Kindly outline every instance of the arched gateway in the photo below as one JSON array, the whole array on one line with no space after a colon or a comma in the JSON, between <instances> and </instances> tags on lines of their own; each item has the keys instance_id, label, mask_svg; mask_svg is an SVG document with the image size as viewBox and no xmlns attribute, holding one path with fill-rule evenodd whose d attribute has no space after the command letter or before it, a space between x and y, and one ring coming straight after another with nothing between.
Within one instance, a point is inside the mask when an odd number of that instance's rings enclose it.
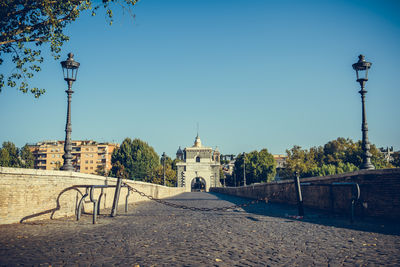
<instances>
[{"instance_id":1,"label":"arched gateway","mask_svg":"<svg viewBox=\"0 0 400 267\"><path fill-rule=\"evenodd\" d=\"M177 152L177 159L182 160L176 164L177 168L178 187L185 187L187 192L194 191L209 191L209 187L218 187L222 185L219 180L220 160L220 153L217 149L213 150L212 148L203 146L198 135L197 135L193 146L184 148L182 151L180 147Z\"/></svg>"},{"instance_id":2,"label":"arched gateway","mask_svg":"<svg viewBox=\"0 0 400 267\"><path fill-rule=\"evenodd\" d=\"M201 177L197 177L193 179L191 183L191 192L204 192L206 189L206 180Z\"/></svg>"}]
</instances>

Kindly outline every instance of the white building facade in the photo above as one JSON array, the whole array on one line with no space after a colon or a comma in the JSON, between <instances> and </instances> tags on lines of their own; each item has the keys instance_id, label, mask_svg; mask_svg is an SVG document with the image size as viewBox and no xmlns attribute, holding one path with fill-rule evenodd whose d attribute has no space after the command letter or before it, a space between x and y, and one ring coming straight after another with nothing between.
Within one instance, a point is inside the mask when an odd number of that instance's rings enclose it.
<instances>
[{"instance_id":1,"label":"white building facade","mask_svg":"<svg viewBox=\"0 0 400 267\"><path fill-rule=\"evenodd\" d=\"M185 187L187 192L194 191L209 191L210 187L221 187L220 178L220 153L217 148L214 150L210 147L203 147L198 134L192 147L186 147L183 151L179 148L176 155L181 161L176 164L177 168L178 187Z\"/></svg>"}]
</instances>

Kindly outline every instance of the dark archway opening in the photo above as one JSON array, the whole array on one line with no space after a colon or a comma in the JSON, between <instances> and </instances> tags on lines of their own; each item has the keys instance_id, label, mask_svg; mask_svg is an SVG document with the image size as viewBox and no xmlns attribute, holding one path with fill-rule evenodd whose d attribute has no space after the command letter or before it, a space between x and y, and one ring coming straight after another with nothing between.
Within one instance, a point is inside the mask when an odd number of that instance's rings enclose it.
<instances>
[{"instance_id":1,"label":"dark archway opening","mask_svg":"<svg viewBox=\"0 0 400 267\"><path fill-rule=\"evenodd\" d=\"M202 192L206 191L206 183L204 179L200 177L197 177L193 179L191 183L191 192Z\"/></svg>"}]
</instances>

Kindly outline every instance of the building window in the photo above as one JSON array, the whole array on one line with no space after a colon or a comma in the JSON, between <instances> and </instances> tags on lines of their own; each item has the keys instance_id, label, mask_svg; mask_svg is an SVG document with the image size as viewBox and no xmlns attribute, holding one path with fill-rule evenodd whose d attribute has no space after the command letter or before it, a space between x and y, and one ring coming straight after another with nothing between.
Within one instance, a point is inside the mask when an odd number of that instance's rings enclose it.
<instances>
[{"instance_id":1,"label":"building window","mask_svg":"<svg viewBox=\"0 0 400 267\"><path fill-rule=\"evenodd\" d=\"M90 160L90 163L93 163L93 160Z\"/></svg>"},{"instance_id":2,"label":"building window","mask_svg":"<svg viewBox=\"0 0 400 267\"><path fill-rule=\"evenodd\" d=\"M88 160L86 160L85 163L88 164Z\"/></svg>"},{"instance_id":3,"label":"building window","mask_svg":"<svg viewBox=\"0 0 400 267\"><path fill-rule=\"evenodd\" d=\"M196 162L200 162L200 157L198 155L196 158Z\"/></svg>"}]
</instances>

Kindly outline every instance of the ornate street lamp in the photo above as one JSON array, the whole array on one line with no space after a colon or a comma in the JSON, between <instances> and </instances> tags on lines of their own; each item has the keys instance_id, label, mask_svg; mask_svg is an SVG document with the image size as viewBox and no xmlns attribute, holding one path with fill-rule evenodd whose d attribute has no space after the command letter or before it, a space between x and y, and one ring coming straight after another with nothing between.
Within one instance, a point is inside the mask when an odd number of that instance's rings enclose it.
<instances>
[{"instance_id":1,"label":"ornate street lamp","mask_svg":"<svg viewBox=\"0 0 400 267\"><path fill-rule=\"evenodd\" d=\"M163 183L164 187L166 185L165 174L165 169L166 155L164 151L161 158L161 159L163 166Z\"/></svg>"},{"instance_id":2,"label":"ornate street lamp","mask_svg":"<svg viewBox=\"0 0 400 267\"><path fill-rule=\"evenodd\" d=\"M365 61L365 57L363 55L359 55L359 59L358 62L352 65L353 69L356 71L357 81L360 83L361 89L359 92L361 94L362 106L362 140L363 158L363 162L360 169L375 169L374 165L372 165L371 161L370 144L368 138L368 125L366 120L365 99L365 94L368 92L364 88L365 84L368 80L368 71L371 67L372 63Z\"/></svg>"},{"instance_id":3,"label":"ornate street lamp","mask_svg":"<svg viewBox=\"0 0 400 267\"><path fill-rule=\"evenodd\" d=\"M71 100L73 91L72 90L72 85L74 81L76 81L77 74L80 63L76 62L73 58L74 54L70 53L69 52L67 61L62 61L61 64L63 70L64 78L68 85L68 90L64 91L67 93L68 97L67 115L66 130L65 128L66 134L64 148L65 153L63 154L64 164L61 168L61 170L70 171L74 171L74 167L72 165L72 157L73 159L72 153L71 134L72 130L71 125Z\"/></svg>"}]
</instances>

